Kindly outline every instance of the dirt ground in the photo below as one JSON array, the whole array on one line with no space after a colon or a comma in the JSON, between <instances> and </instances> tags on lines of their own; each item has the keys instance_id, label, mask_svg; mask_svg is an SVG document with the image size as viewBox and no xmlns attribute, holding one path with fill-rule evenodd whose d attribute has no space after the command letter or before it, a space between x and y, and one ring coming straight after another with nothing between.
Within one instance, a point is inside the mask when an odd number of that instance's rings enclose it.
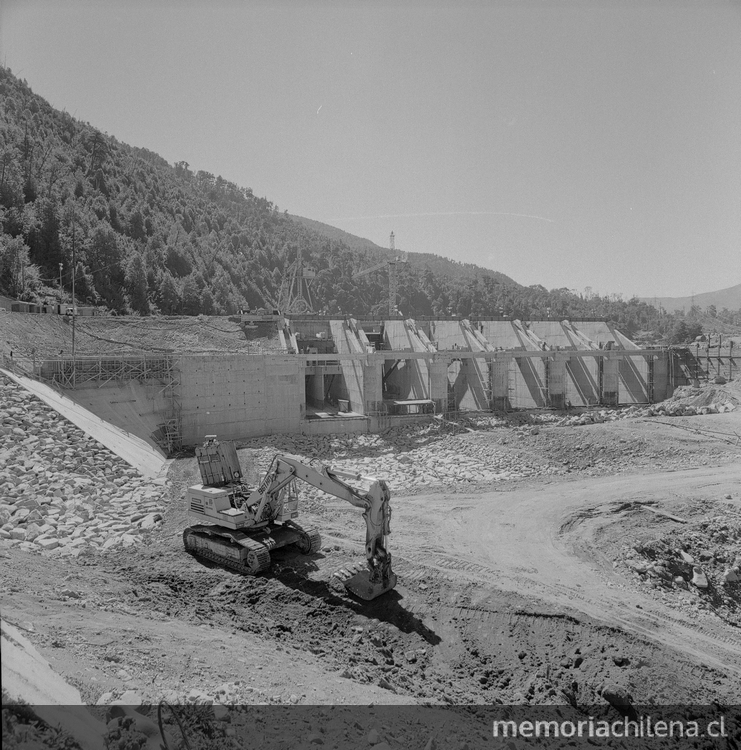
<instances>
[{"instance_id":1,"label":"dirt ground","mask_svg":"<svg viewBox=\"0 0 741 750\"><path fill-rule=\"evenodd\" d=\"M145 352L153 354L171 352L203 353L221 351L244 353L279 352L280 347L275 324L259 322L252 327L240 323L238 317L207 316L171 318L167 317L108 317L78 317L75 322L75 352L77 356L125 355ZM8 355L12 351L16 359L67 357L72 355L72 319L62 316L9 313L0 317L0 352Z\"/></svg>"},{"instance_id":2,"label":"dirt ground","mask_svg":"<svg viewBox=\"0 0 741 750\"><path fill-rule=\"evenodd\" d=\"M308 559L288 550L278 551L268 574L250 579L200 562L182 552L181 530L187 525L182 492L197 476L194 458L175 460L170 470L173 492L163 527L138 549L62 560L3 546L0 579L4 617L20 626L45 657L91 704L123 700L282 705L399 704L605 704L604 696L619 690L636 704L741 703L741 640L738 627L741 586L721 582L723 567L741 553L741 414L736 412L663 422L635 419L576 428L543 426L535 435L517 426L467 434L478 445L514 441L519 452L536 457L570 456L569 472L483 486L449 486L409 495L393 487L392 553L399 584L393 592L370 603L347 595L334 574L363 564L364 525L357 510L331 498L307 501L302 523L322 530L323 550ZM697 541L697 551L715 546L702 562L711 581L708 590L662 585L628 565L649 542L677 551L678 534ZM438 731L460 734L454 722ZM253 450L244 449L239 457L248 464ZM399 741L401 729L386 728ZM608 459L595 467L596 455Z\"/></svg>"}]
</instances>

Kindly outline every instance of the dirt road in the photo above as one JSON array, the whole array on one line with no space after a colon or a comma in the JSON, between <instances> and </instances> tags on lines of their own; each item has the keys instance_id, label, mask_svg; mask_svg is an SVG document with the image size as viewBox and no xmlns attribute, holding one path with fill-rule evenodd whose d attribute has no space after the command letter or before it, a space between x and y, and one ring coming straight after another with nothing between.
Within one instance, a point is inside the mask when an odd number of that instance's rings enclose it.
<instances>
[{"instance_id":1,"label":"dirt road","mask_svg":"<svg viewBox=\"0 0 741 750\"><path fill-rule=\"evenodd\" d=\"M402 557L443 570L470 582L484 579L502 589L529 596L585 614L605 624L656 641L741 677L741 639L721 622L692 622L654 596L633 591L624 585L624 574L615 570L602 539L606 534L618 539L625 531L625 518L641 516L647 521L656 522L649 513L634 504L648 501L670 511L687 496L722 497L741 487L741 465L728 467L622 477L580 479L476 496L456 496L454 501L436 494L407 498L396 504L396 528L404 531L396 543Z\"/></svg>"}]
</instances>

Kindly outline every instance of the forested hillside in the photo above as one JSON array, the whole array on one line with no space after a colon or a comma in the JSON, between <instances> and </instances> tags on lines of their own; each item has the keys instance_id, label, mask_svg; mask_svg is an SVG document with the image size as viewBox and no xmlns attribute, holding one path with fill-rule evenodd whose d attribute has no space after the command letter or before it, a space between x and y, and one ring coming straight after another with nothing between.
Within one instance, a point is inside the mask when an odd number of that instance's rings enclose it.
<instances>
[{"instance_id":1,"label":"forested hillside","mask_svg":"<svg viewBox=\"0 0 741 750\"><path fill-rule=\"evenodd\" d=\"M153 152L128 145L52 107L8 70L0 67L0 293L26 300L55 300L61 292L69 301L74 267L77 302L100 305L120 314L232 314L241 309L281 305L281 289L298 257L317 272L311 288L316 311L362 315L386 309L387 277L383 271L353 279L354 274L389 257L389 251L317 222L295 220L266 198L205 171L192 172L185 160L172 165ZM557 317L606 316L632 336L640 329L669 334L680 317L663 315L645 303L560 289L548 291L542 286L524 287L496 272L426 254L410 254L408 263L399 266L399 310L407 316L437 315L482 316L504 314L525 319L550 314ZM719 311L715 319L741 325L741 312Z\"/></svg>"}]
</instances>

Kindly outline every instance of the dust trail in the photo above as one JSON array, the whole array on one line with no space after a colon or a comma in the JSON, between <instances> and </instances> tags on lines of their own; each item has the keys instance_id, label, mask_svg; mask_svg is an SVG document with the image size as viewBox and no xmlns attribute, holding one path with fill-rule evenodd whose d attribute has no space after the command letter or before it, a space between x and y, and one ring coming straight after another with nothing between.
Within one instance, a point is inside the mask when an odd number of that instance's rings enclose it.
<instances>
[{"instance_id":1,"label":"dust trail","mask_svg":"<svg viewBox=\"0 0 741 750\"><path fill-rule=\"evenodd\" d=\"M533 219L555 224L554 220L544 217L533 215L509 212L473 211L466 212L441 212L419 213L394 214L370 216L346 217L331 219L331 221L344 221L367 220L378 219L401 218L428 217L445 216L509 216Z\"/></svg>"}]
</instances>

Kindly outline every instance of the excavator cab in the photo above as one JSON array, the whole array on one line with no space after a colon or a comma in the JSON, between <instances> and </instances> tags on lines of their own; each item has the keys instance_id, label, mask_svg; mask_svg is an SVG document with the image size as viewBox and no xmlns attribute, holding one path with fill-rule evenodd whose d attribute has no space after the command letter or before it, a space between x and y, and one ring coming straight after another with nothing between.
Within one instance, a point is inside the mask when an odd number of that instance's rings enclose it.
<instances>
[{"instance_id":1,"label":"excavator cab","mask_svg":"<svg viewBox=\"0 0 741 750\"><path fill-rule=\"evenodd\" d=\"M242 479L242 473L235 446L232 442L220 442L216 440L216 435L206 435L204 444L196 448L196 455L203 485L211 487L221 487L235 483L240 483Z\"/></svg>"}]
</instances>

